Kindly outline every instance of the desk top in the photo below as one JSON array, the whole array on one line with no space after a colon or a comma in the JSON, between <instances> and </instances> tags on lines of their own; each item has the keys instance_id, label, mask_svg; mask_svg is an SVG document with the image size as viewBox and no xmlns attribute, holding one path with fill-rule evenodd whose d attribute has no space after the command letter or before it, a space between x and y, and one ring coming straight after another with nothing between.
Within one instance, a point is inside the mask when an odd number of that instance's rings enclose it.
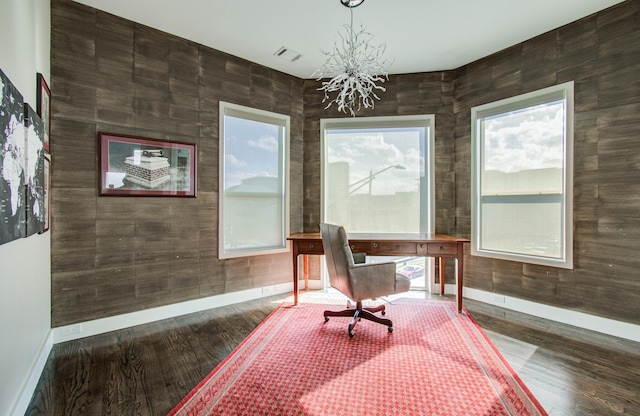
<instances>
[{"instance_id":1,"label":"desk top","mask_svg":"<svg viewBox=\"0 0 640 416\"><path fill-rule=\"evenodd\" d=\"M348 233L347 236L350 241L392 241L415 242L438 242L463 243L471 241L465 238L443 234L413 233ZM319 232L307 233L299 233L291 234L286 240L321 240L321 236Z\"/></svg>"}]
</instances>

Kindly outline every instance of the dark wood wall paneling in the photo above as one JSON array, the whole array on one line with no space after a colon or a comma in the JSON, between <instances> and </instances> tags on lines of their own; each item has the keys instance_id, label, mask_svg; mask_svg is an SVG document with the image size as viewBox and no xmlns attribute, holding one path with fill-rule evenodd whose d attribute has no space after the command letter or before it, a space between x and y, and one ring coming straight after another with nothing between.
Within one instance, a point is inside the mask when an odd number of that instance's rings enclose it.
<instances>
[{"instance_id":1,"label":"dark wood wall paneling","mask_svg":"<svg viewBox=\"0 0 640 416\"><path fill-rule=\"evenodd\" d=\"M640 126L640 2L628 1L552 31L469 65L456 72L454 86L456 137L457 206L463 216L459 218L458 231L461 235L470 235L470 110L473 106L569 81L575 81L574 162L574 270L568 270L474 257L468 258L465 271L467 286L640 325L640 258L636 253L639 246L640 226L640 186L637 178L640 171Z\"/></svg>"},{"instance_id":2,"label":"dark wood wall paneling","mask_svg":"<svg viewBox=\"0 0 640 416\"><path fill-rule=\"evenodd\" d=\"M456 234L456 220L455 189L456 173L454 169L455 162L452 81L451 72L440 72L393 75L382 84L387 90L380 95L381 101L375 101L373 109L362 110L357 116L385 116L435 114L435 159L436 233ZM321 84L314 80L304 80L304 87L304 193L304 230L310 232L319 231L321 193L320 188L321 174L320 157L321 153L320 134L320 120L324 118L333 118L352 117L339 112L334 104L325 110L327 103L322 103L324 93L317 90ZM319 264L317 256L310 256L309 267L311 278L319 279ZM447 267L453 277L453 262L449 261Z\"/></svg>"},{"instance_id":3,"label":"dark wood wall paneling","mask_svg":"<svg viewBox=\"0 0 640 416\"><path fill-rule=\"evenodd\" d=\"M221 261L217 259L218 151L218 113L220 100L291 115L291 229L302 231L302 180L302 151L303 101L301 80L68 0L53 0L52 5L52 88L54 107L52 127L52 324L58 326L219 294L290 281L291 263L289 254L251 257ZM97 197L97 135L100 131L195 143L198 147L197 198Z\"/></svg>"},{"instance_id":4,"label":"dark wood wall paneling","mask_svg":"<svg viewBox=\"0 0 640 416\"><path fill-rule=\"evenodd\" d=\"M640 325L640 258L637 254L640 234L640 185L638 181L640 170L640 81L640 1L630 0L487 57L458 69L441 73L397 75L384 84L389 88L373 111L362 111L361 116L436 113L436 231L470 237L470 190L471 164L470 111L471 107L569 81L575 81L574 183L574 271L477 257L466 256L465 286ZM305 81L304 226L307 231L316 230L319 219L320 185L319 118L340 116L333 110L325 111L319 103L323 97L315 90L319 85L314 81ZM450 264L447 271L448 281L453 284L453 271Z\"/></svg>"},{"instance_id":5,"label":"dark wood wall paneling","mask_svg":"<svg viewBox=\"0 0 640 416\"><path fill-rule=\"evenodd\" d=\"M434 72L414 74L392 75L383 85L387 90L380 95L381 101L375 101L373 109L360 110L358 117L435 114L436 196L437 203L436 212L436 223L437 233L456 233L455 202L454 142L452 81L450 72ZM317 90L320 84L314 80L304 80L304 87L304 191L304 229L309 232L319 231L320 211L320 169L320 119L331 118L352 117L337 111L335 104L325 110L326 103L322 103L323 93Z\"/></svg>"},{"instance_id":6,"label":"dark wood wall paneling","mask_svg":"<svg viewBox=\"0 0 640 416\"><path fill-rule=\"evenodd\" d=\"M298 79L95 10L67 0L53 0L52 7L53 176L52 263L53 322L56 326L289 280L290 256L265 256L223 261L217 260L218 102L222 100L292 115L292 166L291 230L317 230L320 214L320 158L319 119L344 116L332 108L325 110L316 81ZM636 279L640 258L636 254L640 202L637 182L640 99L640 3L631 0L453 71L390 76L382 100L361 116L436 114L436 231L470 236L470 107L574 79L576 85L574 196L574 271L467 256L466 286L629 322L640 323L640 280ZM199 147L198 199L97 197L97 130L195 142Z\"/></svg>"}]
</instances>

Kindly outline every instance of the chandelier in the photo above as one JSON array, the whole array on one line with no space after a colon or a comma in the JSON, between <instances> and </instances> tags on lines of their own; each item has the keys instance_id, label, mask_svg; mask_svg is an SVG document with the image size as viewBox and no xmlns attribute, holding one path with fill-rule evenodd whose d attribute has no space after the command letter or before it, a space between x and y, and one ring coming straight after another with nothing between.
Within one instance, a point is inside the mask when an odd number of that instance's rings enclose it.
<instances>
[{"instance_id":1,"label":"chandelier","mask_svg":"<svg viewBox=\"0 0 640 416\"><path fill-rule=\"evenodd\" d=\"M372 34L365 31L363 25L357 32L353 27L353 8L362 4L365 0L339 0L343 5L349 8L351 16L350 25L343 25L344 33L337 32L341 42L336 41L332 52L321 52L327 57L323 66L311 75L318 81L328 77L333 77L328 81L323 81L321 87L317 89L324 92L323 103L328 102L325 110L335 103L339 111L353 116L362 108L374 108L374 99L380 100L375 91L387 91L381 84L389 77L384 68L387 62L383 57L386 47L385 43L376 47L370 43L373 38Z\"/></svg>"}]
</instances>

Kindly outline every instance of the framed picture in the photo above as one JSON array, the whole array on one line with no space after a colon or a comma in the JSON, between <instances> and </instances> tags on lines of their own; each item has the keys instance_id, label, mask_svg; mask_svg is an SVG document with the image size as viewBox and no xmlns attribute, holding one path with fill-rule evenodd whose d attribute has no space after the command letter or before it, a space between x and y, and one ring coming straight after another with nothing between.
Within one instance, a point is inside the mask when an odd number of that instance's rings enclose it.
<instances>
[{"instance_id":1,"label":"framed picture","mask_svg":"<svg viewBox=\"0 0 640 416\"><path fill-rule=\"evenodd\" d=\"M25 201L27 210L25 219L26 223L26 237L43 232L45 220L44 197L45 188L44 181L44 154L46 153L43 149L43 125L40 118L28 103L24 103L24 119L25 131L24 136L26 140L25 148L27 151L25 155L24 169L25 187Z\"/></svg>"},{"instance_id":2,"label":"framed picture","mask_svg":"<svg viewBox=\"0 0 640 416\"><path fill-rule=\"evenodd\" d=\"M23 96L0 68L0 245L26 236L26 221L27 205L25 189L25 165L27 152L25 137L24 114L24 105Z\"/></svg>"},{"instance_id":3,"label":"framed picture","mask_svg":"<svg viewBox=\"0 0 640 416\"><path fill-rule=\"evenodd\" d=\"M100 196L159 196L196 197L196 168L197 148L194 144L99 132L98 136L99 144L99 166Z\"/></svg>"},{"instance_id":4,"label":"framed picture","mask_svg":"<svg viewBox=\"0 0 640 416\"><path fill-rule=\"evenodd\" d=\"M37 73L37 96L36 101L37 113L40 117L42 121L44 129L44 148L46 152L50 152L50 148L49 143L50 143L51 121L51 93L44 77L41 73Z\"/></svg>"},{"instance_id":5,"label":"framed picture","mask_svg":"<svg viewBox=\"0 0 640 416\"><path fill-rule=\"evenodd\" d=\"M51 174L50 166L51 164L51 157L47 152L44 155L44 201L43 205L44 209L44 224L41 233L48 231L50 226L50 194L51 180L50 182Z\"/></svg>"}]
</instances>

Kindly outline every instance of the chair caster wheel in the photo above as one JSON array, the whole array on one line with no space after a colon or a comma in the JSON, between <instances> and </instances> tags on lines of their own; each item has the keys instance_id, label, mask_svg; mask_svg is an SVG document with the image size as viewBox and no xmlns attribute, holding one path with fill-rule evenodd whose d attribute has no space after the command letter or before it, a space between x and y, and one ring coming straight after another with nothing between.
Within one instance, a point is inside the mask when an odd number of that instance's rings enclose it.
<instances>
[{"instance_id":1,"label":"chair caster wheel","mask_svg":"<svg viewBox=\"0 0 640 416\"><path fill-rule=\"evenodd\" d=\"M329 321L329 317L327 315L326 317L325 315L324 320L325 323Z\"/></svg>"},{"instance_id":2,"label":"chair caster wheel","mask_svg":"<svg viewBox=\"0 0 640 416\"><path fill-rule=\"evenodd\" d=\"M388 332L391 333L393 332L393 327L388 327Z\"/></svg>"},{"instance_id":3,"label":"chair caster wheel","mask_svg":"<svg viewBox=\"0 0 640 416\"><path fill-rule=\"evenodd\" d=\"M382 314L384 316L386 313L385 309L384 311L383 309L381 312L381 316Z\"/></svg>"},{"instance_id":4,"label":"chair caster wheel","mask_svg":"<svg viewBox=\"0 0 640 416\"><path fill-rule=\"evenodd\" d=\"M353 338L355 334L353 333L355 332L350 330L348 333L350 338Z\"/></svg>"}]
</instances>

